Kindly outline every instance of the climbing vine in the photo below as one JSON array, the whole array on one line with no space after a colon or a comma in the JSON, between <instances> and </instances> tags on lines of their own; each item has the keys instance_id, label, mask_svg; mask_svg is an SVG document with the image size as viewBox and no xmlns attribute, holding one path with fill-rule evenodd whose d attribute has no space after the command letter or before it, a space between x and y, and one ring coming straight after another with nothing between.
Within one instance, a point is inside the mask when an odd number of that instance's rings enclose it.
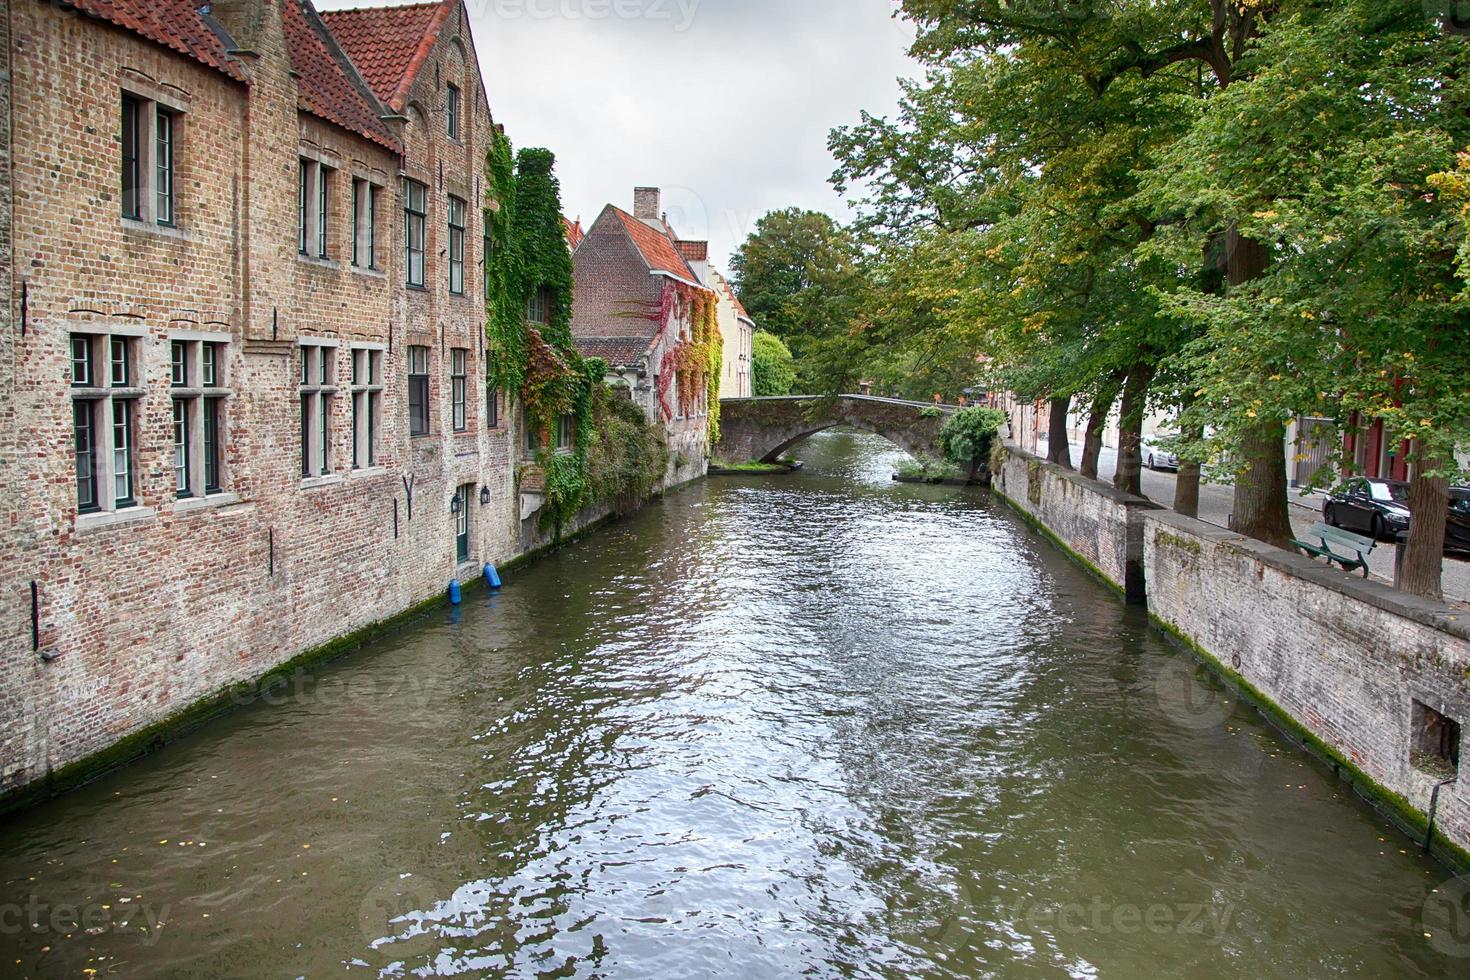
<instances>
[{"instance_id":1,"label":"climbing vine","mask_svg":"<svg viewBox=\"0 0 1470 980\"><path fill-rule=\"evenodd\" d=\"M660 363L656 393L661 417L666 422L677 414L670 394L676 394L680 405L693 405L703 395L708 413L709 445L713 446L719 439L719 378L723 356L723 341L718 322L718 300L712 292L674 280L665 280L658 302L651 307L648 317L660 324L659 338L688 318L691 326L690 335L667 349ZM677 376L678 392L672 390Z\"/></svg>"},{"instance_id":2,"label":"climbing vine","mask_svg":"<svg viewBox=\"0 0 1470 980\"><path fill-rule=\"evenodd\" d=\"M539 522L557 538L585 506L606 501L626 510L631 493L641 500L665 473L668 453L646 420L640 429L606 407L611 396L604 382L608 368L603 360L581 358L572 342L573 265L565 237L554 157L547 149L525 149L514 155L508 137L498 130L486 159L487 195L485 218L490 240L486 261L487 313L487 384L520 397L525 424L540 435L534 468L544 482L545 503ZM574 445L558 449L554 440L562 417L574 419ZM528 305L540 293L546 314L540 322L528 322Z\"/></svg>"}]
</instances>

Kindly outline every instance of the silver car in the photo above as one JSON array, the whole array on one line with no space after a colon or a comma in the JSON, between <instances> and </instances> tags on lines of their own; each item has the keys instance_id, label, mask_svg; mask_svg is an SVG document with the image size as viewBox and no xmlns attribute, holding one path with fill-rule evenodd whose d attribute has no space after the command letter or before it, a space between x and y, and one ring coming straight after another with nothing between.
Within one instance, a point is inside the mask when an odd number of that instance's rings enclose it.
<instances>
[{"instance_id":1,"label":"silver car","mask_svg":"<svg viewBox=\"0 0 1470 980\"><path fill-rule=\"evenodd\" d=\"M1179 457L1175 452L1162 448L1153 438L1143 437L1140 441L1140 452L1143 464L1148 470L1170 470L1177 471L1179 467Z\"/></svg>"}]
</instances>

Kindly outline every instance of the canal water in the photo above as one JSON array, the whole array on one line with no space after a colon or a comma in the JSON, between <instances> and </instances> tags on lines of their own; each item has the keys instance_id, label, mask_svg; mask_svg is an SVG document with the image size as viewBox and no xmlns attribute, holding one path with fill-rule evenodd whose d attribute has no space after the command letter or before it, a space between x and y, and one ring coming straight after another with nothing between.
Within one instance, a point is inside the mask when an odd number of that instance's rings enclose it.
<instances>
[{"instance_id":1,"label":"canal water","mask_svg":"<svg viewBox=\"0 0 1470 980\"><path fill-rule=\"evenodd\" d=\"M897 450L873 437L837 430L803 444L806 471L788 477L709 480L511 575L498 596L472 588L460 613L443 610L105 779L0 824L0 976L466 976L691 977L1413 977L1470 975L1470 931L1444 910L1456 884L1288 746L1117 599L982 491L893 484Z\"/></svg>"}]
</instances>

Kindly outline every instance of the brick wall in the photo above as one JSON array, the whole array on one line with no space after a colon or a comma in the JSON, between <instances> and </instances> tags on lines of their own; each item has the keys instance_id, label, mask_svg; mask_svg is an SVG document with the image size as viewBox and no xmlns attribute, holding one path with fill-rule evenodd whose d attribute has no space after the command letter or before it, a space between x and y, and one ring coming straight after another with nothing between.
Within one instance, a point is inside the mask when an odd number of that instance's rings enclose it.
<instances>
[{"instance_id":1,"label":"brick wall","mask_svg":"<svg viewBox=\"0 0 1470 980\"><path fill-rule=\"evenodd\" d=\"M277 3L267 2L246 56L251 86L129 32L38 0L14 0L12 57L15 130L15 260L29 291L29 330L0 335L0 420L4 420L0 482L6 525L0 544L0 794L102 749L238 682L443 592L448 582L546 543L534 520L519 519L515 411L502 393L495 428L485 418L480 168L493 124L461 10L446 23L395 124L405 156L303 111ZM135 432L136 507L98 516L78 515L68 337L87 330L130 333L143 366ZM225 492L204 500L177 501L173 485L169 342L181 333L219 338L226 345ZM149 229L120 218L119 105L123 89L170 99L179 108L177 229ZM301 477L300 344L326 341L340 389L330 411L331 474ZM377 466L352 470L349 349L356 343L382 348L384 385ZM334 166L326 260L298 255L298 166L303 154ZM406 289L400 168L428 185L425 289ZM351 267L350 177L380 182L377 272ZM409 436L406 348L411 343L430 350L431 432ZM446 201L452 193L467 203L464 296L448 290ZM453 348L468 350L466 430L453 432L448 371ZM469 561L458 564L451 500L460 485L471 486ZM444 85L457 79L464 97L459 140L447 135ZM31 651L30 580L39 583L40 654Z\"/></svg>"},{"instance_id":2,"label":"brick wall","mask_svg":"<svg viewBox=\"0 0 1470 980\"><path fill-rule=\"evenodd\" d=\"M1087 479L1072 471L1037 459L1012 446L1003 446L999 451L1000 463L992 472L993 487L1019 509L1046 527L1073 551L1088 561L1133 602L1142 602L1144 593L1142 534L1136 515L1157 506L1146 500L1129 495L1106 484Z\"/></svg>"},{"instance_id":3,"label":"brick wall","mask_svg":"<svg viewBox=\"0 0 1470 980\"><path fill-rule=\"evenodd\" d=\"M1415 701L1463 724L1470 723L1470 626L1440 604L1420 600L1213 526L1166 511L1141 513L1150 613L1220 661L1361 772L1424 814L1436 778L1410 762ZM1470 850L1470 793L1459 783L1441 790L1436 827L1464 850Z\"/></svg>"},{"instance_id":4,"label":"brick wall","mask_svg":"<svg viewBox=\"0 0 1470 980\"><path fill-rule=\"evenodd\" d=\"M1390 588L1141 501L1006 446L994 477L995 488L1121 588L1132 574L1153 618L1213 659L1220 670L1237 679L1373 784L1369 791L1398 797L1405 808L1426 816L1436 776L1410 760L1423 707L1465 726L1470 723L1470 623L1442 604L1405 595ZM1441 790L1436 828L1463 851L1470 851L1470 792L1453 784Z\"/></svg>"}]
</instances>

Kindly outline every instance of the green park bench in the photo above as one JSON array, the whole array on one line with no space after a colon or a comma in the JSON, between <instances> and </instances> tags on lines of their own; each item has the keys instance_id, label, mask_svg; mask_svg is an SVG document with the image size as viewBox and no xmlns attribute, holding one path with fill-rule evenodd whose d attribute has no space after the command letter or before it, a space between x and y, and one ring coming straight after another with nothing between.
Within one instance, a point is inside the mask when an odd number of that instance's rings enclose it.
<instances>
[{"instance_id":1,"label":"green park bench","mask_svg":"<svg viewBox=\"0 0 1470 980\"><path fill-rule=\"evenodd\" d=\"M1347 571L1361 570L1365 578L1369 577L1368 555L1372 553L1377 543L1374 539L1337 528L1319 522L1311 527L1307 536L1320 542L1316 545L1299 540L1293 540L1293 544L1315 557L1322 557L1339 564Z\"/></svg>"}]
</instances>

